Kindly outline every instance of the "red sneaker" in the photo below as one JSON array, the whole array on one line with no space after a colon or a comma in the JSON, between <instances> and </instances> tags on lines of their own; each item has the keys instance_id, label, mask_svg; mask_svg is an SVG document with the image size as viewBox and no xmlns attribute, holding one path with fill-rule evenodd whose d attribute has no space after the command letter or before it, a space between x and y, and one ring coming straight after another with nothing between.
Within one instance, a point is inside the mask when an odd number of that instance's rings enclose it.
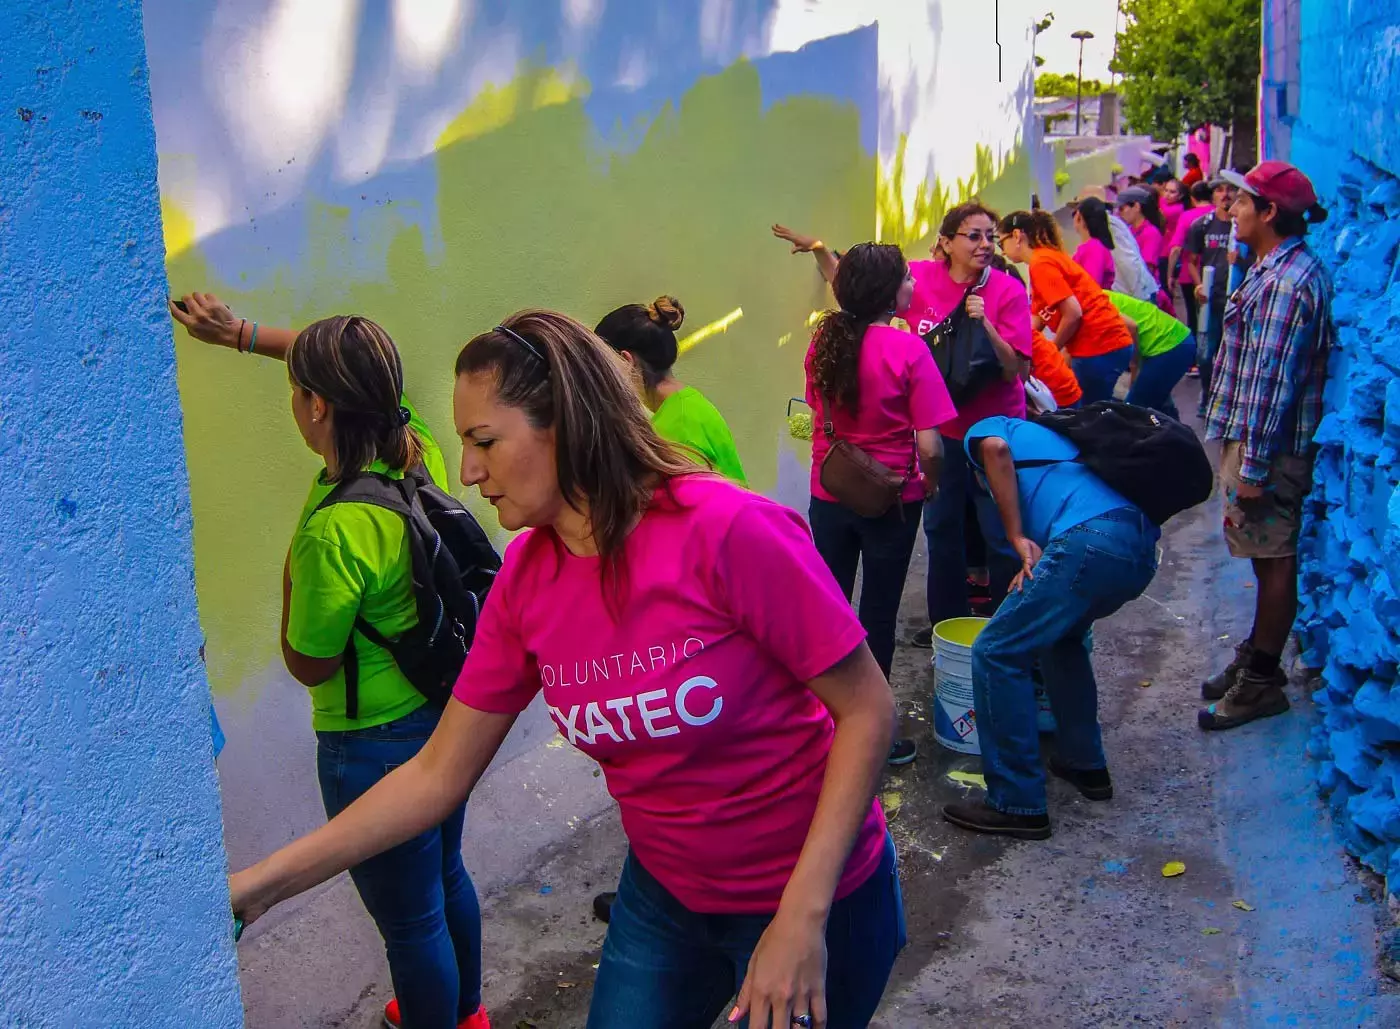
<instances>
[{"instance_id":1,"label":"red sneaker","mask_svg":"<svg viewBox=\"0 0 1400 1029\"><path fill-rule=\"evenodd\" d=\"M464 1018L458 1024L458 1029L491 1029L488 1016L485 1009L482 1005L475 1013ZM385 1025L392 1029L401 1029L401 1020L399 1004L396 998L392 998L386 1005L384 1015Z\"/></svg>"}]
</instances>

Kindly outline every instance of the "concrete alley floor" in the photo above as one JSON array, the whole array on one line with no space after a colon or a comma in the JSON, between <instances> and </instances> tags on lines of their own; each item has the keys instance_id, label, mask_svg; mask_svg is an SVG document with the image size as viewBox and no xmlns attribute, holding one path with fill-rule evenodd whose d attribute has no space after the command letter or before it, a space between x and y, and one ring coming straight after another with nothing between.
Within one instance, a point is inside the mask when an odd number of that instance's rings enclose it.
<instances>
[{"instance_id":1,"label":"concrete alley floor","mask_svg":"<svg viewBox=\"0 0 1400 1029\"><path fill-rule=\"evenodd\" d=\"M1045 843L1005 842L957 830L940 819L939 806L968 792L946 773L978 770L978 760L945 752L931 738L929 652L900 646L894 678L908 734L918 738L922 757L883 786L903 800L891 826L899 846L910 937L875 1025L883 1029L952 1025L976 1027L1257 1026L1400 1026L1400 994L1376 971L1375 940L1385 910L1345 856L1316 797L1305 745L1313 711L1306 686L1294 677L1291 713L1226 734L1205 734L1195 726L1199 681L1223 664L1248 624L1252 598L1248 568L1225 554L1217 499L1173 521L1164 536L1162 567L1148 594L1096 627L1094 656L1115 800L1090 804L1057 779L1049 785L1054 837ZM590 897L613 883L625 849L615 810L590 795L558 830L537 833L509 867L480 870L497 831L513 839L539 823L537 799L563 781L569 790L596 786L588 763L572 761L542 734L493 777L500 795L515 799L469 819L468 865L484 890L487 1003L497 1029L582 1029L604 927L590 915ZM271 974L253 967L275 955L284 988L334 990L335 950L309 926L271 951L244 953L246 993ZM250 1026L374 1026L387 991L387 971L378 983L321 1020L302 1019L248 997ZM921 546L904 600L904 635L918 628L923 609ZM1178 392L1182 410L1195 409L1196 384L1185 382ZM1185 875L1166 880L1160 870L1166 861L1185 862ZM362 924L350 946L374 947Z\"/></svg>"}]
</instances>

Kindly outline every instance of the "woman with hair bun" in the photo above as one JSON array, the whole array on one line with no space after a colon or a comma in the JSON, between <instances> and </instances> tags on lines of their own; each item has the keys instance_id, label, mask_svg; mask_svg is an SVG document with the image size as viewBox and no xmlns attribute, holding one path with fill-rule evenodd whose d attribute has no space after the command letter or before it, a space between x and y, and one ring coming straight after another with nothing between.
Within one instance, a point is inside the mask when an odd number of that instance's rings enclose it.
<instances>
[{"instance_id":1,"label":"woman with hair bun","mask_svg":"<svg viewBox=\"0 0 1400 1029\"><path fill-rule=\"evenodd\" d=\"M680 300L665 294L648 305L628 304L611 311L598 324L594 332L627 362L635 388L652 414L653 426L661 437L692 452L716 471L740 485L748 485L731 431L722 415L700 391L674 378L673 368L678 356L677 332L686 314Z\"/></svg>"},{"instance_id":2,"label":"woman with hair bun","mask_svg":"<svg viewBox=\"0 0 1400 1029\"><path fill-rule=\"evenodd\" d=\"M317 744L318 780L327 817L332 819L424 748L442 715L400 670L393 655L356 628L359 619L392 640L418 624L409 539L402 515L368 503L338 502L321 506L337 485L364 472L398 480L421 463L437 486L446 489L446 469L436 441L403 397L403 372L398 349L382 327L361 316L337 316L315 322L299 333L238 318L213 295L194 293L171 305L171 313L196 340L287 362L293 418L306 445L324 461L298 519L283 572L281 651L289 674L308 689ZM465 797L380 852L350 865L350 876L382 936L396 996L385 1006L384 1021L392 1029L490 1029L481 998L481 922L478 898L461 858ZM346 653L353 653L357 670L357 703L349 703L345 671Z\"/></svg>"}]
</instances>

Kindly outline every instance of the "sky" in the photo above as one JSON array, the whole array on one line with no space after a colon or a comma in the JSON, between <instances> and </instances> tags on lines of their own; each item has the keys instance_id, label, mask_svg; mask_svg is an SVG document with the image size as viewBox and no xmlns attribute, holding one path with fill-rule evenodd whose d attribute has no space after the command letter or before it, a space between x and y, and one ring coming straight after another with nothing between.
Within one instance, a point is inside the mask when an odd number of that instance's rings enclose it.
<instances>
[{"instance_id":1,"label":"sky","mask_svg":"<svg viewBox=\"0 0 1400 1029\"><path fill-rule=\"evenodd\" d=\"M1049 72L1076 73L1079 45L1070 35L1082 28L1094 32L1095 38L1084 43L1084 75L1086 79L1098 78L1106 82L1111 77L1107 66L1113 54L1117 0L1042 0L1038 13L1054 12L1055 17L1052 26L1036 38L1036 53L1046 60L1040 71Z\"/></svg>"}]
</instances>

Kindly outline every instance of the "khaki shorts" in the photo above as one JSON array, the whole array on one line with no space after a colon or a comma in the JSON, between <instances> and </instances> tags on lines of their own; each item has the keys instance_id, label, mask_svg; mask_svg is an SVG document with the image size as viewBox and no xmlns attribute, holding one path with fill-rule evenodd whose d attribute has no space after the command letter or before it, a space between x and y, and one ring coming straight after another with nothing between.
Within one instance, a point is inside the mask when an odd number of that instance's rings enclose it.
<instances>
[{"instance_id":1,"label":"khaki shorts","mask_svg":"<svg viewBox=\"0 0 1400 1029\"><path fill-rule=\"evenodd\" d=\"M1296 556L1304 500L1311 488L1313 463L1312 458L1281 454L1273 460L1264 494L1261 498L1241 500L1236 489L1240 486L1241 446L1240 442L1226 442L1222 450L1220 477L1224 499L1224 533L1229 551L1234 557L1270 559Z\"/></svg>"}]
</instances>

